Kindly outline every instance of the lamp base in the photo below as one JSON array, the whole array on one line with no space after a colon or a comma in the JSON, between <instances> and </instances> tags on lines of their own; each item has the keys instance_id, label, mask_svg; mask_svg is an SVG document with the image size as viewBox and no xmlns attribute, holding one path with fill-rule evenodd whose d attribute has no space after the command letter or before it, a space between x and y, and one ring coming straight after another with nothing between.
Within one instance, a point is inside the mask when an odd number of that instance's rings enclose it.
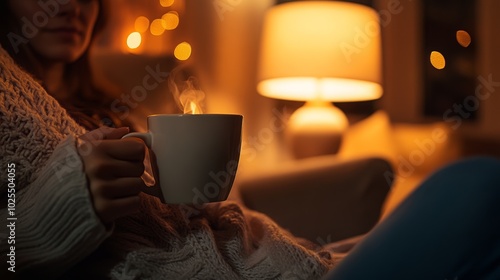
<instances>
[{"instance_id":1,"label":"lamp base","mask_svg":"<svg viewBox=\"0 0 500 280\"><path fill-rule=\"evenodd\" d=\"M294 157L299 159L303 158L337 153L341 145L343 133L348 126L348 121L344 113L339 109L328 102L316 101L310 101L293 113L290 117L286 133L286 137L288 145L291 150Z\"/></svg>"}]
</instances>

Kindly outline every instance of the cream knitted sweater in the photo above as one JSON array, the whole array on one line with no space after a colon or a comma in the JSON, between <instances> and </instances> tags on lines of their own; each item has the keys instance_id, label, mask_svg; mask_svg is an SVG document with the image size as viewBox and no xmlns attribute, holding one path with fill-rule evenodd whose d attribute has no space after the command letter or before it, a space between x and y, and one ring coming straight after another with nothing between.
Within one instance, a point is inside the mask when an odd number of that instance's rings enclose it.
<instances>
[{"instance_id":1,"label":"cream knitted sweater","mask_svg":"<svg viewBox=\"0 0 500 280\"><path fill-rule=\"evenodd\" d=\"M10 214L5 203L8 192L7 164L15 163L15 211L10 217L15 217L15 274L25 271L34 272L41 276L57 277L82 261L99 247L120 261L108 269L108 275L115 279L318 279L334 266L335 260L332 254L294 237L282 229L266 216L246 209L241 205L231 202L208 204L199 209L182 206L165 205L148 195L141 195L141 210L139 214L117 220L112 233L106 231L94 212L81 162L75 147L75 137L85 132L37 82L16 66L4 50L0 48L0 167L1 221L6 221ZM5 257L11 250L8 238L11 234L2 227L0 247L3 265ZM1 275L11 272L2 267Z\"/></svg>"}]
</instances>

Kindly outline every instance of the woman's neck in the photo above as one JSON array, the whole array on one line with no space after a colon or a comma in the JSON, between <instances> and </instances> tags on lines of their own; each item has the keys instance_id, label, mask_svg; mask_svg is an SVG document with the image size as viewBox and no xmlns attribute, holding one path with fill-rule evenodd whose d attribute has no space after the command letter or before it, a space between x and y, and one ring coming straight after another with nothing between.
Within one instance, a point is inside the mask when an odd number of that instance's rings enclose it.
<instances>
[{"instance_id":1,"label":"woman's neck","mask_svg":"<svg viewBox=\"0 0 500 280\"><path fill-rule=\"evenodd\" d=\"M70 95L68 86L64 79L65 69L66 64L62 63L42 63L39 67L39 77L42 81L48 93L58 100L64 100L68 99Z\"/></svg>"},{"instance_id":2,"label":"woman's neck","mask_svg":"<svg viewBox=\"0 0 500 280\"><path fill-rule=\"evenodd\" d=\"M61 101L68 99L70 95L68 84L65 79L66 63L57 61L52 61L45 59L28 48L24 50L26 51L26 56L23 64L35 77L39 79L48 93L58 100Z\"/></svg>"}]
</instances>

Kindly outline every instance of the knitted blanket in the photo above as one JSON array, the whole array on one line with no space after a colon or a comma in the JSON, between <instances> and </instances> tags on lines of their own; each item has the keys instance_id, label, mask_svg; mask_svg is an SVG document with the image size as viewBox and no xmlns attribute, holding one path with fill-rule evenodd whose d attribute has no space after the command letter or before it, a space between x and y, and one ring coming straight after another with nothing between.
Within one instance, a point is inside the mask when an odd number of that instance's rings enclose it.
<instances>
[{"instance_id":1,"label":"knitted blanket","mask_svg":"<svg viewBox=\"0 0 500 280\"><path fill-rule=\"evenodd\" d=\"M336 260L332 254L306 241L294 237L281 228L265 215L246 209L240 204L232 202L212 203L197 207L184 205L176 206L163 204L157 199L144 194L141 198L141 210L138 214L116 220L113 233L102 245L104 249L120 260L117 265L110 268L109 275L114 279L318 279L334 266ZM0 135L2 164L6 162L17 162L21 167L16 172L17 185L21 188L28 186L35 180L57 145L67 137L80 135L86 131L72 120L62 107L31 77L19 68L14 63L4 50L0 48ZM0 184L0 195L6 195L6 184ZM1 172L1 181L6 182L6 172Z\"/></svg>"}]
</instances>

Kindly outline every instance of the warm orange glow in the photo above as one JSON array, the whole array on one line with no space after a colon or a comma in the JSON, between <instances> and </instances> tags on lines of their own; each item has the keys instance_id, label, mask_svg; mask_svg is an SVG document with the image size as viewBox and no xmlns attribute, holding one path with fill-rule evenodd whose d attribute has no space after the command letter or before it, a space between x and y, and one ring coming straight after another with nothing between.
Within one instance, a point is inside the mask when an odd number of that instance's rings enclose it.
<instances>
[{"instance_id":1,"label":"warm orange glow","mask_svg":"<svg viewBox=\"0 0 500 280\"><path fill-rule=\"evenodd\" d=\"M190 109L190 113L193 114L199 114L198 106L197 106L196 102L192 101L191 101L189 105Z\"/></svg>"},{"instance_id":2,"label":"warm orange glow","mask_svg":"<svg viewBox=\"0 0 500 280\"><path fill-rule=\"evenodd\" d=\"M141 44L142 40L141 34L138 32L133 32L129 34L127 38L127 45L130 49L134 49L138 48Z\"/></svg>"},{"instance_id":3,"label":"warm orange glow","mask_svg":"<svg viewBox=\"0 0 500 280\"><path fill-rule=\"evenodd\" d=\"M159 36L163 34L165 30L165 29L163 26L164 24L162 19L154 19L150 26L150 31L152 35Z\"/></svg>"},{"instance_id":4,"label":"warm orange glow","mask_svg":"<svg viewBox=\"0 0 500 280\"><path fill-rule=\"evenodd\" d=\"M382 87L377 83L359 80L335 78L325 78L319 79L307 77L291 77L289 78L281 78L264 80L258 83L257 89L262 95L274 98L289 100L312 100L316 99L339 102L348 101L353 101L372 100L380 98L382 94Z\"/></svg>"},{"instance_id":5,"label":"warm orange glow","mask_svg":"<svg viewBox=\"0 0 500 280\"><path fill-rule=\"evenodd\" d=\"M336 132L340 133L346 129L348 125L348 121L345 115L341 110L327 102L316 102L308 102L293 113L289 120L288 126L291 131L305 131L328 132Z\"/></svg>"},{"instance_id":6,"label":"warm orange glow","mask_svg":"<svg viewBox=\"0 0 500 280\"><path fill-rule=\"evenodd\" d=\"M260 94L268 97L289 100L312 100L319 99L331 101L357 101L378 99L382 96L381 57L381 42L379 18L377 12L368 6L341 1L293 1L271 7L266 14L262 35L257 88Z\"/></svg>"},{"instance_id":7,"label":"warm orange glow","mask_svg":"<svg viewBox=\"0 0 500 280\"><path fill-rule=\"evenodd\" d=\"M445 59L443 55L440 52L436 51L432 51L430 57L430 61L432 65L432 66L439 70L445 68Z\"/></svg>"},{"instance_id":8,"label":"warm orange glow","mask_svg":"<svg viewBox=\"0 0 500 280\"><path fill-rule=\"evenodd\" d=\"M149 19L143 16L140 16L136 18L134 26L135 26L135 30L142 33L147 31L147 30L149 26Z\"/></svg>"},{"instance_id":9,"label":"warm orange glow","mask_svg":"<svg viewBox=\"0 0 500 280\"><path fill-rule=\"evenodd\" d=\"M181 105L183 109L183 114L202 114L203 112L202 108L204 97L205 99L205 94L203 91L194 89L196 87L192 85L194 80L190 78L187 82L187 89L183 90L179 96L179 100Z\"/></svg>"},{"instance_id":10,"label":"warm orange glow","mask_svg":"<svg viewBox=\"0 0 500 280\"><path fill-rule=\"evenodd\" d=\"M186 60L190 57L191 53L191 46L190 44L186 42L182 42L175 47L174 52L174 56L179 60L184 61L182 60Z\"/></svg>"},{"instance_id":11,"label":"warm orange glow","mask_svg":"<svg viewBox=\"0 0 500 280\"><path fill-rule=\"evenodd\" d=\"M175 0L160 0L160 5L163 7L169 7L173 5L174 1Z\"/></svg>"},{"instance_id":12,"label":"warm orange glow","mask_svg":"<svg viewBox=\"0 0 500 280\"><path fill-rule=\"evenodd\" d=\"M179 22L179 17L176 11L170 11L162 16L162 22L164 29L168 30L172 30L176 28L178 26Z\"/></svg>"},{"instance_id":13,"label":"warm orange glow","mask_svg":"<svg viewBox=\"0 0 500 280\"><path fill-rule=\"evenodd\" d=\"M471 37L468 32L467 32L463 30L458 30L456 34L456 38L458 43L463 47L467 47L470 45L471 41Z\"/></svg>"}]
</instances>

